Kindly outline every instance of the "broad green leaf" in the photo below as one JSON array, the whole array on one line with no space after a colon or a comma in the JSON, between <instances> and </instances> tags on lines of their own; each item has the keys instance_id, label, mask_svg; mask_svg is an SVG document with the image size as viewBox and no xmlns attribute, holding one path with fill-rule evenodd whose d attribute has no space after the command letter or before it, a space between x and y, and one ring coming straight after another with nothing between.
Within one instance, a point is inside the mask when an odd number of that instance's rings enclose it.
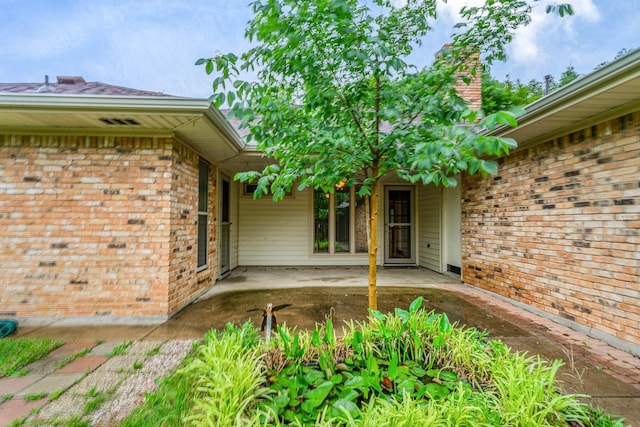
<instances>
[{"instance_id":1,"label":"broad green leaf","mask_svg":"<svg viewBox=\"0 0 640 427\"><path fill-rule=\"evenodd\" d=\"M353 401L346 399L339 399L333 403L332 407L337 410L336 414L341 414L344 416L347 412L351 417L352 420L358 417L360 412L357 405Z\"/></svg>"},{"instance_id":2,"label":"broad green leaf","mask_svg":"<svg viewBox=\"0 0 640 427\"><path fill-rule=\"evenodd\" d=\"M418 297L410 304L409 311L413 314L417 312L418 310L422 305L424 299L421 295L420 297Z\"/></svg>"},{"instance_id":3,"label":"broad green leaf","mask_svg":"<svg viewBox=\"0 0 640 427\"><path fill-rule=\"evenodd\" d=\"M319 385L315 388L307 391L303 395L305 399L303 406L314 408L316 408L322 404L326 398L333 388L334 384L329 381L325 381Z\"/></svg>"}]
</instances>

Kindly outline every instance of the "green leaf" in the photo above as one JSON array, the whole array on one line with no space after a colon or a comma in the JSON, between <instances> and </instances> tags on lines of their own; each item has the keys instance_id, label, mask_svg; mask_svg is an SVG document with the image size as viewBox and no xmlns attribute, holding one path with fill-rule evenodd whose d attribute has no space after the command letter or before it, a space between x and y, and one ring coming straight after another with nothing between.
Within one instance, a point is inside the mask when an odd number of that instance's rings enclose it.
<instances>
[{"instance_id":1,"label":"green leaf","mask_svg":"<svg viewBox=\"0 0 640 427\"><path fill-rule=\"evenodd\" d=\"M325 380L325 376L323 372L316 370L312 370L308 372L304 375L304 377L305 381L310 385L314 385L316 386L321 384L326 381Z\"/></svg>"},{"instance_id":2,"label":"green leaf","mask_svg":"<svg viewBox=\"0 0 640 427\"><path fill-rule=\"evenodd\" d=\"M447 333L451 331L452 327L450 322L446 313L442 313L440 316L438 328L441 333Z\"/></svg>"},{"instance_id":3,"label":"green leaf","mask_svg":"<svg viewBox=\"0 0 640 427\"><path fill-rule=\"evenodd\" d=\"M442 398L447 396L452 392L448 388L442 385L435 383L428 383L422 388L418 391L417 395L428 397L432 399L437 399Z\"/></svg>"},{"instance_id":4,"label":"green leaf","mask_svg":"<svg viewBox=\"0 0 640 427\"><path fill-rule=\"evenodd\" d=\"M435 349L437 349L442 348L446 346L446 342L444 337L442 335L438 335L433 338L433 345Z\"/></svg>"},{"instance_id":5,"label":"green leaf","mask_svg":"<svg viewBox=\"0 0 640 427\"><path fill-rule=\"evenodd\" d=\"M377 310L369 309L369 313L376 319L380 321L384 321L386 319L386 315L381 312Z\"/></svg>"},{"instance_id":6,"label":"green leaf","mask_svg":"<svg viewBox=\"0 0 640 427\"><path fill-rule=\"evenodd\" d=\"M422 305L424 299L421 295L420 297L418 297L410 304L409 308L409 312L413 314L417 312L418 310Z\"/></svg>"},{"instance_id":7,"label":"green leaf","mask_svg":"<svg viewBox=\"0 0 640 427\"><path fill-rule=\"evenodd\" d=\"M205 61L205 70L207 74L211 74L212 73L214 69L214 65L212 61L210 59Z\"/></svg>"},{"instance_id":8,"label":"green leaf","mask_svg":"<svg viewBox=\"0 0 640 427\"><path fill-rule=\"evenodd\" d=\"M308 408L316 408L322 404L333 388L334 384L330 381L326 381L317 386L317 387L306 392L303 395L305 399L303 406L306 406Z\"/></svg>"},{"instance_id":9,"label":"green leaf","mask_svg":"<svg viewBox=\"0 0 640 427\"><path fill-rule=\"evenodd\" d=\"M339 399L333 403L332 407L337 410L336 414L343 414L341 415L349 414L352 419L356 419L359 415L360 412L357 405L353 401L346 399Z\"/></svg>"}]
</instances>

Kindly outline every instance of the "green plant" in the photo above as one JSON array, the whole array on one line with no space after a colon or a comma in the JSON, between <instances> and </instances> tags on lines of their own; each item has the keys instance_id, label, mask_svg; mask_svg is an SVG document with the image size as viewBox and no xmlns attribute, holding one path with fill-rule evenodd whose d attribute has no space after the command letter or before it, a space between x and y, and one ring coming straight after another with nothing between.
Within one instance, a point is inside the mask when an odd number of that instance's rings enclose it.
<instances>
[{"instance_id":1,"label":"green plant","mask_svg":"<svg viewBox=\"0 0 640 427\"><path fill-rule=\"evenodd\" d=\"M105 356L111 358L109 357L118 356L124 354L126 350L132 343L132 341L125 341L125 342L113 348L113 349Z\"/></svg>"},{"instance_id":2,"label":"green plant","mask_svg":"<svg viewBox=\"0 0 640 427\"><path fill-rule=\"evenodd\" d=\"M14 395L12 394L5 394L1 396L0 397L0 403L4 402L13 398Z\"/></svg>"},{"instance_id":3,"label":"green plant","mask_svg":"<svg viewBox=\"0 0 640 427\"><path fill-rule=\"evenodd\" d=\"M63 389L57 389L50 393L49 396L49 400L52 401L56 400L65 390Z\"/></svg>"},{"instance_id":4,"label":"green plant","mask_svg":"<svg viewBox=\"0 0 640 427\"><path fill-rule=\"evenodd\" d=\"M142 368L143 366L143 362L141 361L135 361L133 364L133 368L134 370L138 370Z\"/></svg>"},{"instance_id":5,"label":"green plant","mask_svg":"<svg viewBox=\"0 0 640 427\"><path fill-rule=\"evenodd\" d=\"M104 404L113 393L113 390L106 392L99 391L95 388L91 388L86 394L86 401L84 407L85 414L88 414L103 406Z\"/></svg>"},{"instance_id":6,"label":"green plant","mask_svg":"<svg viewBox=\"0 0 640 427\"><path fill-rule=\"evenodd\" d=\"M26 421L26 417L22 417L12 421L8 426L9 427L18 427L23 426Z\"/></svg>"},{"instance_id":7,"label":"green plant","mask_svg":"<svg viewBox=\"0 0 640 427\"><path fill-rule=\"evenodd\" d=\"M27 365L42 358L64 343L61 341L42 338L34 339L7 338L0 340L0 378L18 374L26 375L27 371L22 369Z\"/></svg>"},{"instance_id":8,"label":"green plant","mask_svg":"<svg viewBox=\"0 0 640 427\"><path fill-rule=\"evenodd\" d=\"M121 423L119 427L171 427L180 425L184 425L183 419L187 417L193 406L193 402L195 394L193 385L197 382L193 374L183 369L179 369L176 373L163 379L155 393L147 395L144 404L135 409L129 417ZM188 365L193 361L193 356L188 356L183 363L183 368Z\"/></svg>"},{"instance_id":9,"label":"green plant","mask_svg":"<svg viewBox=\"0 0 640 427\"><path fill-rule=\"evenodd\" d=\"M253 325L247 323L239 327L228 326L223 332L210 331L187 364L161 385L157 393L148 396L147 403L121 426L141 426L203 425L332 426L336 425L363 426L395 425L490 426L513 425L607 427L622 427L621 420L616 420L579 402L579 395L563 395L554 382L560 362L550 363L513 353L501 341L489 340L487 333L451 324L446 316L420 309L421 301L415 300L408 309L386 314L372 313L369 322L348 324L341 338L337 338L330 318L310 332L280 328L269 346L262 344Z\"/></svg>"},{"instance_id":10,"label":"green plant","mask_svg":"<svg viewBox=\"0 0 640 427\"><path fill-rule=\"evenodd\" d=\"M147 356L153 356L159 354L161 349L162 345L158 345L151 350L147 352Z\"/></svg>"},{"instance_id":11,"label":"green plant","mask_svg":"<svg viewBox=\"0 0 640 427\"><path fill-rule=\"evenodd\" d=\"M34 401L39 400L47 396L47 393L45 392L40 392L42 393L37 393L26 395L22 398L27 401Z\"/></svg>"},{"instance_id":12,"label":"green plant","mask_svg":"<svg viewBox=\"0 0 640 427\"><path fill-rule=\"evenodd\" d=\"M192 412L184 419L196 426L205 425L234 425L243 419L245 412L261 397L266 397L269 391L262 386L266 373L263 365L259 362L261 350L257 345L257 335L254 326L248 323L238 329L230 327L220 334L212 330L206 334L204 343L197 351L198 356L183 369L196 379L195 385L197 392L193 402Z\"/></svg>"}]
</instances>

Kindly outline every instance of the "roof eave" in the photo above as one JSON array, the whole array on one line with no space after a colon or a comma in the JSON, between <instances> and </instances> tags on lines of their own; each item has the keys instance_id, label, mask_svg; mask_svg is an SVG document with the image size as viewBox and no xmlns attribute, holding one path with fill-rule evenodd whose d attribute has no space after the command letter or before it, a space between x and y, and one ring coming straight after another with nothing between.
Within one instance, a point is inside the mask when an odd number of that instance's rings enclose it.
<instances>
[{"instance_id":1,"label":"roof eave","mask_svg":"<svg viewBox=\"0 0 640 427\"><path fill-rule=\"evenodd\" d=\"M549 116L551 113L556 114L570 107L579 100L583 100L603 92L621 82L640 77L640 49L635 50L617 60L607 64L582 78L578 79L550 94L541 98L525 107L525 114L518 118L518 126L525 126ZM486 134L503 137L511 137L517 133L518 128L512 128L508 126L502 126ZM623 114L637 107L637 102L626 102L619 105L614 109L609 110L610 115ZM538 139L528 142L542 142L539 140L547 138L553 133L558 134L568 129L557 129L545 135L540 134ZM599 118L604 120L606 111L602 111ZM594 119L594 117L585 117L584 119Z\"/></svg>"},{"instance_id":2,"label":"roof eave","mask_svg":"<svg viewBox=\"0 0 640 427\"><path fill-rule=\"evenodd\" d=\"M132 112L147 114L160 113L164 114L169 113L195 115L206 117L210 124L223 134L234 151L239 152L244 149L245 144L237 133L220 112L207 99L173 97L141 96L82 95L56 94L13 93L0 93L0 108L25 109L43 111L52 110L58 113L66 111L71 112L89 111Z\"/></svg>"}]
</instances>

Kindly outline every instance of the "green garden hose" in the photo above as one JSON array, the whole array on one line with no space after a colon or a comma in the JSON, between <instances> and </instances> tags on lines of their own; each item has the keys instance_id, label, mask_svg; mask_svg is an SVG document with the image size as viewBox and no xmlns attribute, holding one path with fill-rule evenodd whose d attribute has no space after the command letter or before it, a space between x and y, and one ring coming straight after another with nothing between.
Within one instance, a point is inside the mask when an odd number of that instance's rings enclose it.
<instances>
[{"instance_id":1,"label":"green garden hose","mask_svg":"<svg viewBox=\"0 0 640 427\"><path fill-rule=\"evenodd\" d=\"M9 336L10 335L15 331L18 325L18 322L13 320L5 319L0 319L0 338Z\"/></svg>"}]
</instances>

